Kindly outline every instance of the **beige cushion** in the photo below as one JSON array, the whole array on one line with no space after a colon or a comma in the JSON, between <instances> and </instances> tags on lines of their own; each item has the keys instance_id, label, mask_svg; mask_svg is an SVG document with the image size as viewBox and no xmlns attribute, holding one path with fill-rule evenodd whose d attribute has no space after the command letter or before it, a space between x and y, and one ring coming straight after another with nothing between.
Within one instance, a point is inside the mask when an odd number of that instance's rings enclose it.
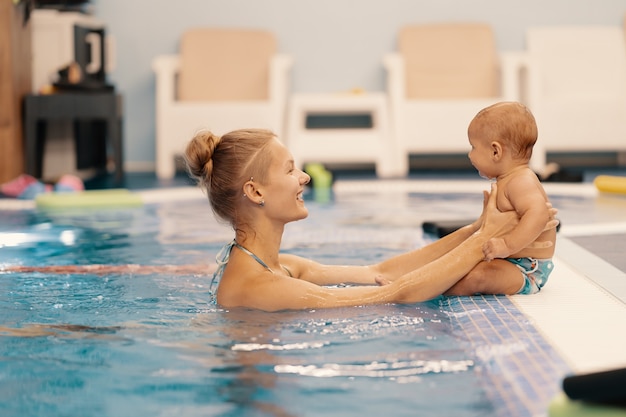
<instances>
[{"instance_id":1,"label":"beige cushion","mask_svg":"<svg viewBox=\"0 0 626 417\"><path fill-rule=\"evenodd\" d=\"M499 96L499 65L494 36L491 27L486 24L462 23L452 23L450 24L431 24L407 26L400 30L398 42L399 53L404 57L406 66L407 98L483 98Z\"/></svg>"},{"instance_id":2,"label":"beige cushion","mask_svg":"<svg viewBox=\"0 0 626 417\"><path fill-rule=\"evenodd\" d=\"M277 43L272 33L260 30L245 30L201 28L190 30L184 33L180 45L180 72L178 82L178 100L268 100L269 68L271 57L277 52Z\"/></svg>"}]
</instances>

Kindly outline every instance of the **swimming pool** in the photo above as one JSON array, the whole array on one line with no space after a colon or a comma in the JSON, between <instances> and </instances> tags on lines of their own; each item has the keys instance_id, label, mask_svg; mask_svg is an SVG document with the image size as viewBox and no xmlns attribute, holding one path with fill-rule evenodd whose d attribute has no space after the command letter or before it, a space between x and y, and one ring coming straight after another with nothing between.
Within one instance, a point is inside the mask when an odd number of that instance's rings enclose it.
<instances>
[{"instance_id":1,"label":"swimming pool","mask_svg":"<svg viewBox=\"0 0 626 417\"><path fill-rule=\"evenodd\" d=\"M265 313L254 311L224 311L208 303L209 276L190 274L47 274L35 272L0 274L0 357L0 415L5 416L45 415L50 416L227 415L238 416L361 416L365 415L422 416L531 416L544 414L550 399L559 391L561 378L572 369L508 297L445 297L416 305L364 307L297 312ZM223 244L233 237L229 228L216 222L198 190L198 195L181 202L166 198L137 209L46 212L31 210L0 210L0 265L178 264L211 262ZM482 196L476 192L448 194L370 189L363 192L338 192L331 200L308 198L309 219L286 226L283 249L330 263L369 263L426 243L430 238L422 233L421 222L427 219L471 218L480 211Z\"/></svg>"}]
</instances>

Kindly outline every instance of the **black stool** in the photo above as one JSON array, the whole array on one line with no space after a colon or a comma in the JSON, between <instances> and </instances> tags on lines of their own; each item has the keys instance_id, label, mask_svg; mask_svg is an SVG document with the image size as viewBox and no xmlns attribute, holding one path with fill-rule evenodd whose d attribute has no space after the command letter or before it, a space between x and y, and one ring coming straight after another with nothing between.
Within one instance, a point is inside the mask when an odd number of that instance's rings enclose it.
<instances>
[{"instance_id":1,"label":"black stool","mask_svg":"<svg viewBox=\"0 0 626 417\"><path fill-rule=\"evenodd\" d=\"M25 167L27 175L28 174L40 179L42 172L44 143L46 138L46 122L53 120L66 120L81 124L89 122L93 125L92 134L99 132L99 127L104 126L106 131L104 152L106 153L106 147L107 141L112 150L115 168L115 179L118 183L122 181L124 174L123 170L122 127L123 114L122 109L122 97L111 91L96 92L92 91L69 91L46 95L26 95L24 101ZM78 157L78 139L77 141L77 159ZM106 162L106 156L102 159Z\"/></svg>"}]
</instances>

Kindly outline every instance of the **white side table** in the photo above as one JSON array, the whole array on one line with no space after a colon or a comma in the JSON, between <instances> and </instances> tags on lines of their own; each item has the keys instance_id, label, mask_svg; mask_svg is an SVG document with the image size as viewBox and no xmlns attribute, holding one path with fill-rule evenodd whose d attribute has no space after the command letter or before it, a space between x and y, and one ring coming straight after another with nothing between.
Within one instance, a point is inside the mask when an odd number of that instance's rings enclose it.
<instances>
[{"instance_id":1,"label":"white side table","mask_svg":"<svg viewBox=\"0 0 626 417\"><path fill-rule=\"evenodd\" d=\"M400 153L395 150L396 145L389 128L387 100L385 93L338 93L336 94L293 94L290 100L286 141L297 165L301 167L308 162L328 163L375 162L378 177L389 177L404 176L405 172L401 169L402 165L393 160ZM307 118L312 116L331 117L352 116L371 116L371 125L351 127L307 127Z\"/></svg>"}]
</instances>

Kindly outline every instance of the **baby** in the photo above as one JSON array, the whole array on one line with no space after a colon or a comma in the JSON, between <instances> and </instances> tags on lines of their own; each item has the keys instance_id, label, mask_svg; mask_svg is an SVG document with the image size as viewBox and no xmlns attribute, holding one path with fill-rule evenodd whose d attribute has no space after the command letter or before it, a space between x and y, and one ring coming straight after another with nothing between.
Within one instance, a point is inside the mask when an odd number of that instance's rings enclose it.
<instances>
[{"instance_id":1,"label":"baby","mask_svg":"<svg viewBox=\"0 0 626 417\"><path fill-rule=\"evenodd\" d=\"M539 292L546 282L553 268L552 258L555 249L556 229L544 230L550 218L548 198L537 176L528 166L538 134L536 122L529 109L517 102L500 102L481 110L469 124L468 136L471 147L468 157L481 176L496 181L498 185L497 206L500 211L515 210L520 218L516 228L504 237L491 239L483 247L485 260L480 263L460 281L447 291L447 295L470 295L478 293L499 294L531 294Z\"/></svg>"}]
</instances>

